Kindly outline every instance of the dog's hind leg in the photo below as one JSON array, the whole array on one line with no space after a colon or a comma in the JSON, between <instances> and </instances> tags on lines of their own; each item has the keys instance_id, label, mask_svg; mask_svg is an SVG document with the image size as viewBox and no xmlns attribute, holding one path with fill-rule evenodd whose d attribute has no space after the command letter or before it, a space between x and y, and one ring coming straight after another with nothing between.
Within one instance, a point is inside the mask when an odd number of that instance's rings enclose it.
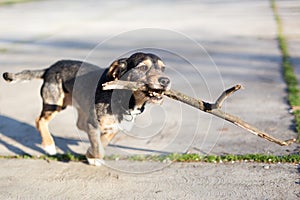
<instances>
[{"instance_id":1,"label":"dog's hind leg","mask_svg":"<svg viewBox=\"0 0 300 200\"><path fill-rule=\"evenodd\" d=\"M42 138L42 145L47 154L51 155L55 155L56 154L56 150L54 141L49 131L48 125L51 119L53 119L57 112L58 111L45 111L43 107L43 110L41 114L36 120L36 126L39 131ZM44 107L46 107L45 105Z\"/></svg>"},{"instance_id":2,"label":"dog's hind leg","mask_svg":"<svg viewBox=\"0 0 300 200\"><path fill-rule=\"evenodd\" d=\"M64 99L65 95L63 90L61 81L57 80L59 81L53 82L44 82L44 83L41 89L41 94L43 101L43 106L42 111L40 115L36 120L36 126L40 133L42 138L42 145L44 149L48 154L52 155L56 154L56 152L55 143L49 131L48 125L51 120L53 119L56 114L64 108Z\"/></svg>"}]
</instances>

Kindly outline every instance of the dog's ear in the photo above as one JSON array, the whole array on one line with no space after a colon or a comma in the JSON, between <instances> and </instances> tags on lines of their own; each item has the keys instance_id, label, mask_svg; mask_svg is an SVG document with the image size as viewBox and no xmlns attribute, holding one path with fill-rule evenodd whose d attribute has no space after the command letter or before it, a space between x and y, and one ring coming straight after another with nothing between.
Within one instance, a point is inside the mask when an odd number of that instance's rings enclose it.
<instances>
[{"instance_id":1,"label":"dog's ear","mask_svg":"<svg viewBox=\"0 0 300 200\"><path fill-rule=\"evenodd\" d=\"M116 60L111 64L107 73L107 76L108 80L113 81L111 80L116 80L120 79L121 76L126 72L127 66L127 58L123 58Z\"/></svg>"}]
</instances>

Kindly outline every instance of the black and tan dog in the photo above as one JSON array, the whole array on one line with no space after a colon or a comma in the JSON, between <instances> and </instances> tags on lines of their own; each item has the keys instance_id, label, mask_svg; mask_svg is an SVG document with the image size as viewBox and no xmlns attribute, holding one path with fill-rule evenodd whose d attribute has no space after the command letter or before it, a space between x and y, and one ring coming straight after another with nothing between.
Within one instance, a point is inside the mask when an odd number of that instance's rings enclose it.
<instances>
[{"instance_id":1,"label":"black and tan dog","mask_svg":"<svg viewBox=\"0 0 300 200\"><path fill-rule=\"evenodd\" d=\"M137 115L143 112L146 103L161 103L164 91L170 89L170 79L164 74L165 66L163 62L158 56L148 53L136 53L127 58L122 58L113 62L109 68L103 69L88 63L79 61L65 60L59 61L48 68L43 70L28 70L13 74L7 72L2 75L7 82L22 80L41 79L44 81L41 89L41 94L43 101L43 108L41 114L36 120L36 126L40 133L42 138L42 146L48 154L56 154L55 144L48 128L48 124L58 112L70 105L76 106L78 113L77 127L81 130L87 132L91 146L88 150L86 156L90 164L97 165L101 165L102 159L104 155L104 147L110 142L120 129L119 125L123 119L129 116L133 119ZM121 90L103 90L101 85L107 82L119 79L133 81L142 82L148 86L148 92Z\"/></svg>"}]
</instances>

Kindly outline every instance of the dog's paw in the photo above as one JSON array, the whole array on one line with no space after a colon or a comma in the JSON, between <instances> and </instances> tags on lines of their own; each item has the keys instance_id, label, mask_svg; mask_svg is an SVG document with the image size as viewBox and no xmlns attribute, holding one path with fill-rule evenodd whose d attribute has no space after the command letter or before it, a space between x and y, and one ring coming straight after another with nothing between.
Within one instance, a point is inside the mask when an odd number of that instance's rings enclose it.
<instances>
[{"instance_id":1,"label":"dog's paw","mask_svg":"<svg viewBox=\"0 0 300 200\"><path fill-rule=\"evenodd\" d=\"M86 157L89 165L90 165L99 166L97 167L104 165L102 164L106 164L105 163L103 159L95 158L90 158Z\"/></svg>"},{"instance_id":2,"label":"dog's paw","mask_svg":"<svg viewBox=\"0 0 300 200\"><path fill-rule=\"evenodd\" d=\"M53 155L57 154L56 148L54 144L50 145L48 145L43 147L45 151L48 155Z\"/></svg>"},{"instance_id":3,"label":"dog's paw","mask_svg":"<svg viewBox=\"0 0 300 200\"><path fill-rule=\"evenodd\" d=\"M95 156L93 156L92 152L91 147L89 147L86 154L86 158L88 162L89 165L100 166L101 166L105 163L103 159L101 158L95 158Z\"/></svg>"}]
</instances>

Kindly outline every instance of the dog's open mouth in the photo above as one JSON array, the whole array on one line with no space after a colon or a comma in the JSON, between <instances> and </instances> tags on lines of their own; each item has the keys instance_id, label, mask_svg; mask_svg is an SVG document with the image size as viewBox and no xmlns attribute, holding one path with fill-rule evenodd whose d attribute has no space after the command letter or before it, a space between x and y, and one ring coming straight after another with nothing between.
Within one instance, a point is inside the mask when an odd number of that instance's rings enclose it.
<instances>
[{"instance_id":1,"label":"dog's open mouth","mask_svg":"<svg viewBox=\"0 0 300 200\"><path fill-rule=\"evenodd\" d=\"M164 90L156 89L149 89L149 91L147 91L147 95L150 99L149 101L152 103L158 104L162 103L163 100Z\"/></svg>"}]
</instances>

